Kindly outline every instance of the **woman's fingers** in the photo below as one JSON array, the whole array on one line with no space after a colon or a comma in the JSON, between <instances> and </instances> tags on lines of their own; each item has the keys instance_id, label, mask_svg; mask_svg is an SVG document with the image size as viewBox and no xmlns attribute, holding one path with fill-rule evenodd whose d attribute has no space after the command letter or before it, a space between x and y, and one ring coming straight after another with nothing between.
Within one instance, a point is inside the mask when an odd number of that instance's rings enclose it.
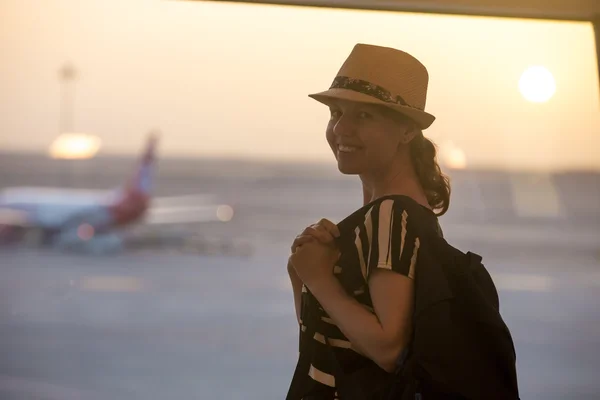
<instances>
[{"instance_id":1,"label":"woman's fingers","mask_svg":"<svg viewBox=\"0 0 600 400\"><path fill-rule=\"evenodd\" d=\"M293 255L298 247L315 239L313 236L309 235L302 235L302 234L297 236L293 243L291 247L291 251Z\"/></svg>"},{"instance_id":2,"label":"woman's fingers","mask_svg":"<svg viewBox=\"0 0 600 400\"><path fill-rule=\"evenodd\" d=\"M324 244L331 243L334 239L334 235L328 230L324 226L317 224L313 224L302 232L303 235L308 235L312 236L319 241Z\"/></svg>"},{"instance_id":3,"label":"woman's fingers","mask_svg":"<svg viewBox=\"0 0 600 400\"><path fill-rule=\"evenodd\" d=\"M311 240L317 240L324 244L332 243L340 234L339 230L336 224L326 219L321 219L320 221L304 229L302 233L295 238L291 248L292 253L296 252L297 247L310 241Z\"/></svg>"},{"instance_id":4,"label":"woman's fingers","mask_svg":"<svg viewBox=\"0 0 600 400\"><path fill-rule=\"evenodd\" d=\"M329 220L325 219L321 219L317 224L317 225L321 226L327 230L329 232L330 232L333 237L337 238L341 235L339 229L336 224Z\"/></svg>"}]
</instances>

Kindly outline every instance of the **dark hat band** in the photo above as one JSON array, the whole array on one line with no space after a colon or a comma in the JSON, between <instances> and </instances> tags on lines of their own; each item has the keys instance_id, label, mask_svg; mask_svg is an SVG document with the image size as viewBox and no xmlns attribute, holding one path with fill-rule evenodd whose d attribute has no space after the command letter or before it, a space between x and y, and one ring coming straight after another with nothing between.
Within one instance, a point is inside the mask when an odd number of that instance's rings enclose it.
<instances>
[{"instance_id":1,"label":"dark hat band","mask_svg":"<svg viewBox=\"0 0 600 400\"><path fill-rule=\"evenodd\" d=\"M422 111L424 111L420 108L409 105L400 95L393 96L391 92L382 87L367 81L348 77L346 76L337 76L334 80L329 89L333 89L337 88L350 90L370 96L387 103L398 104Z\"/></svg>"}]
</instances>

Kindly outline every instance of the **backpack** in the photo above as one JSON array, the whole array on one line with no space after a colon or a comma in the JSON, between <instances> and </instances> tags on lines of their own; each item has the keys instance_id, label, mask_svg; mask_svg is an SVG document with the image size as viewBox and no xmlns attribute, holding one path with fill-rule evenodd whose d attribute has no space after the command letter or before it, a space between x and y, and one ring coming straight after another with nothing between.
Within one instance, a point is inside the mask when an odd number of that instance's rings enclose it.
<instances>
[{"instance_id":1,"label":"backpack","mask_svg":"<svg viewBox=\"0 0 600 400\"><path fill-rule=\"evenodd\" d=\"M453 246L434 231L421 226L422 249L415 279L415 300L414 329L411 344L399 360L396 373L404 384L404 396L398 399L418 398L420 390L425 400L429 398L488 399L517 400L519 396L516 366L516 352L510 331L500 313L498 293L490 274L482 262L482 256L470 251L464 252ZM421 213L425 211L413 201L403 202L409 213Z\"/></svg>"},{"instance_id":2,"label":"backpack","mask_svg":"<svg viewBox=\"0 0 600 400\"><path fill-rule=\"evenodd\" d=\"M498 292L490 275L482 262L482 257L470 251L465 253L451 245L434 230L420 226L421 247L415 278L415 310L413 316L413 333L410 343L400 356L394 374L386 373L374 363L350 374L344 373L331 347L329 357L333 360L335 367L335 376L341 400L467 400L519 400L516 367L516 353L510 331L500 315ZM423 209L410 198L402 203L409 213L424 213ZM296 374L287 399L292 399L299 388L301 379ZM318 307L317 301L309 292L308 308ZM310 354L311 340L304 343L306 353Z\"/></svg>"}]
</instances>

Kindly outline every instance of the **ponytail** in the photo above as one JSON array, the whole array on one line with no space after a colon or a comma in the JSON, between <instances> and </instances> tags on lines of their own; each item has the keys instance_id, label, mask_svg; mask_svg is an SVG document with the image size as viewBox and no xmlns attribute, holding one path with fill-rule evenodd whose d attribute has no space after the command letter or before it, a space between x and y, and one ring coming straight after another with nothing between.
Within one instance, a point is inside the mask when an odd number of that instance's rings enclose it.
<instances>
[{"instance_id":1,"label":"ponytail","mask_svg":"<svg viewBox=\"0 0 600 400\"><path fill-rule=\"evenodd\" d=\"M440 210L435 214L440 216L446 213L449 207L450 195L451 191L449 178L442 173L439 165L436 159L436 148L433 142L423 136L425 135L420 130L410 143L410 157L420 183L425 191L429 205L435 210Z\"/></svg>"}]
</instances>

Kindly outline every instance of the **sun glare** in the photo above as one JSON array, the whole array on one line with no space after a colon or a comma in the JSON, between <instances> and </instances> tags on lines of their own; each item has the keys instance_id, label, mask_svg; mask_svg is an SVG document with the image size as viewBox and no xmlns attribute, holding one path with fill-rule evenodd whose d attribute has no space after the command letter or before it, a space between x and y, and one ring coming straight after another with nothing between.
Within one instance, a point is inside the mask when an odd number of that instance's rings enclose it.
<instances>
[{"instance_id":1,"label":"sun glare","mask_svg":"<svg viewBox=\"0 0 600 400\"><path fill-rule=\"evenodd\" d=\"M50 147L49 153L52 158L59 159L86 159L93 158L98 151L101 145L101 141L99 137L92 135L84 134L66 133L57 137Z\"/></svg>"},{"instance_id":2,"label":"sun glare","mask_svg":"<svg viewBox=\"0 0 600 400\"><path fill-rule=\"evenodd\" d=\"M441 146L440 147L440 158L443 164L447 167L451 169L463 169L467 168L467 163L466 156L463 150L451 141L448 141Z\"/></svg>"},{"instance_id":3,"label":"sun glare","mask_svg":"<svg viewBox=\"0 0 600 400\"><path fill-rule=\"evenodd\" d=\"M531 66L524 71L519 81L519 89L524 98L530 102L539 103L546 102L552 98L556 90L556 86L554 78L551 72L546 68L542 66Z\"/></svg>"}]
</instances>

